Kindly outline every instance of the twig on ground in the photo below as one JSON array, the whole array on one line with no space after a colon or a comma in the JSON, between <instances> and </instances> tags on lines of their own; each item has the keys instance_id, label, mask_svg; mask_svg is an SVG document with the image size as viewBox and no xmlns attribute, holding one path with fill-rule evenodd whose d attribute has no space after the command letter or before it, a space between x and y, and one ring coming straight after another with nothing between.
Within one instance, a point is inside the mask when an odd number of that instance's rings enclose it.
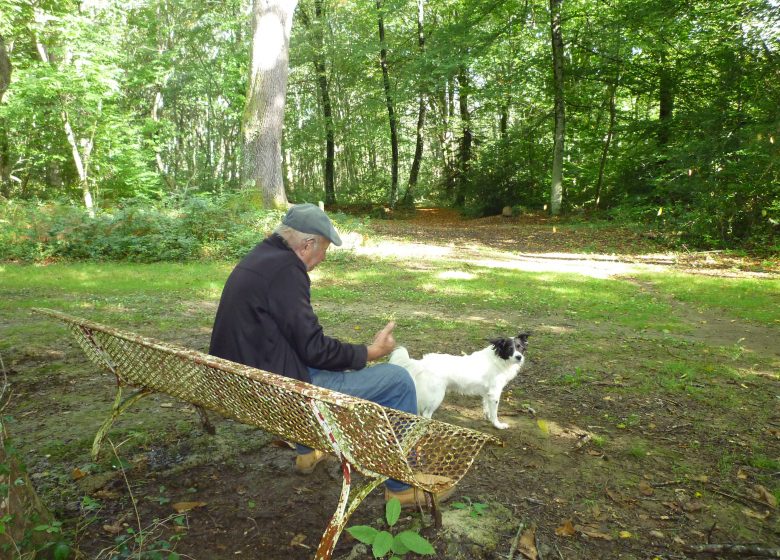
<instances>
[{"instance_id":1,"label":"twig on ground","mask_svg":"<svg viewBox=\"0 0 780 560\"><path fill-rule=\"evenodd\" d=\"M525 523L521 522L519 526L515 536L510 547L509 554L508 556L509 560L514 560L514 556L522 531L525 527Z\"/></svg>"},{"instance_id":2,"label":"twig on ground","mask_svg":"<svg viewBox=\"0 0 780 560\"><path fill-rule=\"evenodd\" d=\"M744 504L753 506L757 504L763 507L770 507L767 503L757 499L750 496L739 494L732 494L724 491L714 483L709 483L711 490L715 493L728 498L742 502Z\"/></svg>"},{"instance_id":3,"label":"twig on ground","mask_svg":"<svg viewBox=\"0 0 780 560\"><path fill-rule=\"evenodd\" d=\"M756 545L746 545L726 543L724 544L717 544L695 545L685 547L688 552L694 553L717 554L736 554L750 556L760 556L768 558L780 558L780 548L768 548Z\"/></svg>"}]
</instances>

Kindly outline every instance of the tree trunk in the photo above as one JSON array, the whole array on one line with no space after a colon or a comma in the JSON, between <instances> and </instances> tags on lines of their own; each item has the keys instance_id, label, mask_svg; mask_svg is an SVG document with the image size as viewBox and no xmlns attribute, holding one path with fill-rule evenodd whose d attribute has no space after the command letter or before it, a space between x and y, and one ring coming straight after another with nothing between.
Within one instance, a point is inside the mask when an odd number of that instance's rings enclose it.
<instances>
[{"instance_id":1,"label":"tree trunk","mask_svg":"<svg viewBox=\"0 0 780 560\"><path fill-rule=\"evenodd\" d=\"M163 178L170 192L176 191L176 183L172 176L168 172L167 167L163 161L161 152L156 138L155 137L154 147L155 159L159 173ZM161 90L158 90L155 95L154 101L153 102L151 115L154 122L159 124L159 112L163 105L163 96Z\"/></svg>"},{"instance_id":2,"label":"tree trunk","mask_svg":"<svg viewBox=\"0 0 780 560\"><path fill-rule=\"evenodd\" d=\"M387 61L387 55L383 14L382 0L376 0L376 6L378 14L378 23L380 47L380 64L382 71L383 79L383 83L389 119L392 158L391 169L391 188L388 201L391 208L395 207L398 189L398 178L399 156L396 118L393 103Z\"/></svg>"},{"instance_id":3,"label":"tree trunk","mask_svg":"<svg viewBox=\"0 0 780 560\"><path fill-rule=\"evenodd\" d=\"M0 117L0 196L10 197L11 191L11 170L10 155L7 132L7 127ZM3 97L9 86L12 72L12 65L6 49L4 38L0 34L0 104L2 104Z\"/></svg>"},{"instance_id":4,"label":"tree trunk","mask_svg":"<svg viewBox=\"0 0 780 560\"><path fill-rule=\"evenodd\" d=\"M671 121L673 116L674 100L674 83L672 73L669 67L665 50L660 54L659 99L659 119L658 142L661 147L665 146L669 143L671 135Z\"/></svg>"},{"instance_id":5,"label":"tree trunk","mask_svg":"<svg viewBox=\"0 0 780 560\"><path fill-rule=\"evenodd\" d=\"M243 159L241 184L245 188L257 188L261 193L264 206L268 208L285 208L288 202L284 189L282 169L282 149L281 145L288 74L288 58L290 33L297 0L253 0L252 23L252 38L249 80L246 104L242 119Z\"/></svg>"},{"instance_id":6,"label":"tree trunk","mask_svg":"<svg viewBox=\"0 0 780 560\"><path fill-rule=\"evenodd\" d=\"M322 0L315 0L315 4L314 41L314 65L321 97L326 136L326 150L324 166L325 194L325 204L330 205L336 204L335 187L335 137L332 110L324 51L324 26L322 6ZM307 27L311 27L311 23L305 12L301 9L302 20Z\"/></svg>"},{"instance_id":7,"label":"tree trunk","mask_svg":"<svg viewBox=\"0 0 780 560\"><path fill-rule=\"evenodd\" d=\"M426 112L426 107L427 87L425 87L426 77L420 77L420 84L418 108L418 115L416 131L416 144L414 157L410 172L409 180L406 192L403 198L403 204L408 205L413 204L414 190L417 185L423 152L424 144L424 128ZM417 0L417 9L418 47L421 57L424 57L425 47L424 24L424 4L425 0Z\"/></svg>"},{"instance_id":8,"label":"tree trunk","mask_svg":"<svg viewBox=\"0 0 780 560\"><path fill-rule=\"evenodd\" d=\"M563 43L561 24L561 16L562 0L550 0L552 57L553 63L554 111L554 118L555 122L551 188L550 197L550 211L553 216L560 214L563 196L563 187L562 183L565 129L564 87L563 64L564 60Z\"/></svg>"},{"instance_id":9,"label":"tree trunk","mask_svg":"<svg viewBox=\"0 0 780 560\"><path fill-rule=\"evenodd\" d=\"M619 74L610 88L609 107L609 121L607 133L605 138L599 165L595 202L595 208L599 209L600 201L602 195L603 179L608 153L614 132L616 117L616 95L619 79Z\"/></svg>"},{"instance_id":10,"label":"tree trunk","mask_svg":"<svg viewBox=\"0 0 780 560\"><path fill-rule=\"evenodd\" d=\"M457 206L462 206L465 202L464 182L470 165L471 152L473 137L471 129L471 115L468 106L468 98L470 85L467 68L462 67L458 76L458 93L459 107L462 126L462 134L460 146L458 173L458 188L455 202Z\"/></svg>"}]
</instances>

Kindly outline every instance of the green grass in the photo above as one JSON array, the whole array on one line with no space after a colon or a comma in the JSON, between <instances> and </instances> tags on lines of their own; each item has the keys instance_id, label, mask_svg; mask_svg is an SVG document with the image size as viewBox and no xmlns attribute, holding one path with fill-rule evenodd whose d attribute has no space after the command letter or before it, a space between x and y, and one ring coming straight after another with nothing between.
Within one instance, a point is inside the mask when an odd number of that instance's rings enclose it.
<instances>
[{"instance_id":1,"label":"green grass","mask_svg":"<svg viewBox=\"0 0 780 560\"><path fill-rule=\"evenodd\" d=\"M692 304L703 309L716 309L727 313L736 318L754 321L767 325L780 326L780 279L737 278L698 276L683 274L666 273L664 274L642 275L642 278L653 283L657 289L670 295L681 301Z\"/></svg>"}]
</instances>

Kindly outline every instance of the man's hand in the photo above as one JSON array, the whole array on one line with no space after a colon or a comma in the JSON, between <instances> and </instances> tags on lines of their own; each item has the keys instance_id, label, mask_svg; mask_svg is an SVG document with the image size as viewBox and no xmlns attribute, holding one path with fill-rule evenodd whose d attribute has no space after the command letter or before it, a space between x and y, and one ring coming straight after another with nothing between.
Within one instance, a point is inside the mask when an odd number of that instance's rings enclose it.
<instances>
[{"instance_id":1,"label":"man's hand","mask_svg":"<svg viewBox=\"0 0 780 560\"><path fill-rule=\"evenodd\" d=\"M396 344L395 339L392 332L395 327L395 321L390 321L382 330L377 333L372 344L367 347L368 353L367 360L372 361L383 357L394 351Z\"/></svg>"}]
</instances>

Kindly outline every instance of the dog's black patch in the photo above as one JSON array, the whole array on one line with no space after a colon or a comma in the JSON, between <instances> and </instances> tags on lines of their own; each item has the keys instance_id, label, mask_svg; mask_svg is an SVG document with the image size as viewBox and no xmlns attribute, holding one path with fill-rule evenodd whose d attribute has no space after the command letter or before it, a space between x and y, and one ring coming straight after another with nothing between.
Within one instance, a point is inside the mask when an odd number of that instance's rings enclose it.
<instances>
[{"instance_id":1,"label":"dog's black patch","mask_svg":"<svg viewBox=\"0 0 780 560\"><path fill-rule=\"evenodd\" d=\"M496 339L492 339L489 341L492 345L494 350L498 357L504 360L508 359L512 356L514 351L514 346L511 338L498 338Z\"/></svg>"}]
</instances>

